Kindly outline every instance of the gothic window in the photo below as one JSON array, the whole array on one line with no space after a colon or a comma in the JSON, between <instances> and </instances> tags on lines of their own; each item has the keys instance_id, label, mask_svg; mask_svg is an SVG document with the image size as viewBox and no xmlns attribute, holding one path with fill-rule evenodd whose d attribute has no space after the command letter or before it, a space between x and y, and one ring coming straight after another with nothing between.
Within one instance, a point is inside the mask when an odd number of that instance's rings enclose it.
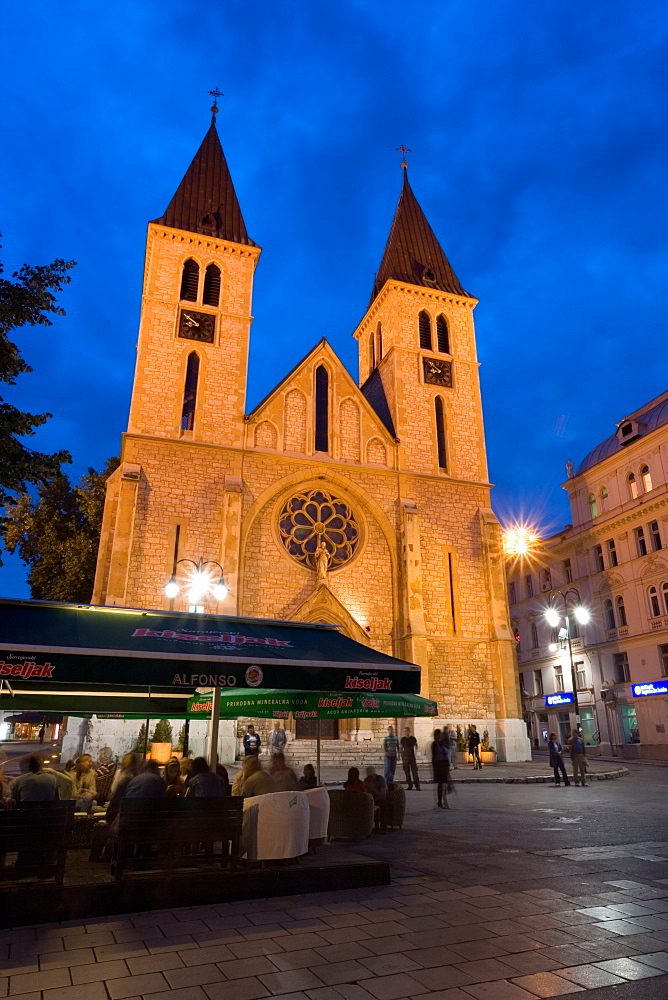
<instances>
[{"instance_id":1,"label":"gothic window","mask_svg":"<svg viewBox=\"0 0 668 1000\"><path fill-rule=\"evenodd\" d=\"M184 390L181 425L181 430L192 430L194 426L194 421L199 371L199 357L196 352L192 352L188 357Z\"/></svg>"},{"instance_id":2,"label":"gothic window","mask_svg":"<svg viewBox=\"0 0 668 1000\"><path fill-rule=\"evenodd\" d=\"M624 602L622 597L620 596L616 599L618 626L623 627L627 625L627 621Z\"/></svg>"},{"instance_id":3,"label":"gothic window","mask_svg":"<svg viewBox=\"0 0 668 1000\"><path fill-rule=\"evenodd\" d=\"M420 348L426 350L432 350L432 340L431 319L428 313L424 310L419 313L419 338Z\"/></svg>"},{"instance_id":4,"label":"gothic window","mask_svg":"<svg viewBox=\"0 0 668 1000\"><path fill-rule=\"evenodd\" d=\"M648 592L650 611L650 615L653 619L659 617L661 613L660 608L657 590L655 586L650 587Z\"/></svg>"},{"instance_id":5,"label":"gothic window","mask_svg":"<svg viewBox=\"0 0 668 1000\"><path fill-rule=\"evenodd\" d=\"M598 515L598 510L596 497L592 492L588 498L590 514L590 518L596 518Z\"/></svg>"},{"instance_id":6,"label":"gothic window","mask_svg":"<svg viewBox=\"0 0 668 1000\"><path fill-rule=\"evenodd\" d=\"M329 556L329 568L335 568L342 565L353 556L359 541L359 531L354 514L346 502L324 490L318 489L297 494L285 503L279 515L279 532L285 548L295 560L312 569L316 569L316 553L320 544L325 543Z\"/></svg>"},{"instance_id":7,"label":"gothic window","mask_svg":"<svg viewBox=\"0 0 668 1000\"><path fill-rule=\"evenodd\" d=\"M220 269L213 263L207 266L205 274L203 297L203 304L216 307L219 305L220 296L221 274Z\"/></svg>"},{"instance_id":8,"label":"gothic window","mask_svg":"<svg viewBox=\"0 0 668 1000\"><path fill-rule=\"evenodd\" d=\"M638 496L638 485L636 481L635 473L630 473L627 478L627 481L630 495L632 499L636 499Z\"/></svg>"},{"instance_id":9,"label":"gothic window","mask_svg":"<svg viewBox=\"0 0 668 1000\"><path fill-rule=\"evenodd\" d=\"M382 327L380 321L377 326L376 333L375 353L376 355L376 363L378 363L382 360L383 354L382 331Z\"/></svg>"},{"instance_id":10,"label":"gothic window","mask_svg":"<svg viewBox=\"0 0 668 1000\"><path fill-rule=\"evenodd\" d=\"M438 395L435 399L435 412L436 432L438 459L439 468L443 470L447 470L447 457L446 442L445 423L444 406L441 398Z\"/></svg>"},{"instance_id":11,"label":"gothic window","mask_svg":"<svg viewBox=\"0 0 668 1000\"><path fill-rule=\"evenodd\" d=\"M615 628L615 618L612 600L607 599L604 604L604 612L606 627L609 630Z\"/></svg>"},{"instance_id":12,"label":"gothic window","mask_svg":"<svg viewBox=\"0 0 668 1000\"><path fill-rule=\"evenodd\" d=\"M329 452L329 435L328 424L329 410L328 373L326 368L321 365L316 369L315 376L315 430L314 445L315 451Z\"/></svg>"},{"instance_id":13,"label":"gothic window","mask_svg":"<svg viewBox=\"0 0 668 1000\"><path fill-rule=\"evenodd\" d=\"M194 259L188 259L183 266L181 287L180 294L180 299L188 301L197 301L199 280L199 265Z\"/></svg>"},{"instance_id":14,"label":"gothic window","mask_svg":"<svg viewBox=\"0 0 668 1000\"><path fill-rule=\"evenodd\" d=\"M369 336L369 364L370 374L376 366L375 336L373 332Z\"/></svg>"},{"instance_id":15,"label":"gothic window","mask_svg":"<svg viewBox=\"0 0 668 1000\"><path fill-rule=\"evenodd\" d=\"M442 314L437 317L436 325L437 335L437 344L439 352L449 354L450 350L448 324L446 318Z\"/></svg>"},{"instance_id":16,"label":"gothic window","mask_svg":"<svg viewBox=\"0 0 668 1000\"><path fill-rule=\"evenodd\" d=\"M643 491L646 492L650 492L652 489L652 481L649 466L645 465L641 467L640 473L642 481Z\"/></svg>"}]
</instances>

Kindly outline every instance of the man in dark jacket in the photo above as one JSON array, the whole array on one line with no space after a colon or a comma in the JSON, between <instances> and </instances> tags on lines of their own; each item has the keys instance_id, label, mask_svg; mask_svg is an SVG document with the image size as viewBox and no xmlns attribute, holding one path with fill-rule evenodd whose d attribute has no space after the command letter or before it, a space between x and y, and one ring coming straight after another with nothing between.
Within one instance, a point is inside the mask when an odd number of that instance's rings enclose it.
<instances>
[{"instance_id":1,"label":"man in dark jacket","mask_svg":"<svg viewBox=\"0 0 668 1000\"><path fill-rule=\"evenodd\" d=\"M480 745L480 736L475 725L471 725L469 730L468 747L468 751L471 756L473 756L474 764L474 769L482 769L483 766L480 757L479 749Z\"/></svg>"},{"instance_id":2,"label":"man in dark jacket","mask_svg":"<svg viewBox=\"0 0 668 1000\"><path fill-rule=\"evenodd\" d=\"M261 737L255 732L253 724L248 725L247 732L243 738L244 751L246 756L258 756L261 748Z\"/></svg>"},{"instance_id":3,"label":"man in dark jacket","mask_svg":"<svg viewBox=\"0 0 668 1000\"><path fill-rule=\"evenodd\" d=\"M405 774L408 790L411 790L414 783L416 790L420 791L420 785L416 759L417 740L410 732L410 727L405 727L403 736L400 741L400 749L402 764Z\"/></svg>"},{"instance_id":4,"label":"man in dark jacket","mask_svg":"<svg viewBox=\"0 0 668 1000\"><path fill-rule=\"evenodd\" d=\"M555 733L550 733L549 738L548 747L550 756L548 761L554 770L555 784L560 785L560 773L563 774L564 782L566 786L570 785L563 760L563 747L558 741Z\"/></svg>"},{"instance_id":5,"label":"man in dark jacket","mask_svg":"<svg viewBox=\"0 0 668 1000\"><path fill-rule=\"evenodd\" d=\"M447 785L449 781L449 748L440 729L434 730L434 738L431 747L433 774L433 779L437 787L437 808L449 808L447 801Z\"/></svg>"}]
</instances>

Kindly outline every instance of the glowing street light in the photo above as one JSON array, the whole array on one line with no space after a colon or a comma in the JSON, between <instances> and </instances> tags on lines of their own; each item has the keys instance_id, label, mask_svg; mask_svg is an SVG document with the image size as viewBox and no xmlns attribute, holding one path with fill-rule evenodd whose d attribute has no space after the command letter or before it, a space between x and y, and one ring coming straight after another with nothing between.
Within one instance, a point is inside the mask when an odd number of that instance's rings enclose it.
<instances>
[{"instance_id":1,"label":"glowing street light","mask_svg":"<svg viewBox=\"0 0 668 1000\"><path fill-rule=\"evenodd\" d=\"M525 526L521 526L509 529L503 534L503 545L506 555L523 556L529 554L533 549L538 541L538 536L529 528Z\"/></svg>"},{"instance_id":2,"label":"glowing street light","mask_svg":"<svg viewBox=\"0 0 668 1000\"><path fill-rule=\"evenodd\" d=\"M201 556L197 562L186 557L175 561L172 574L164 589L166 595L171 601L181 592L181 586L177 579L177 566L186 564L192 567L189 572L187 582L189 598L195 610L200 610L199 604L201 600L207 593L211 593L216 601L223 601L229 592L229 589L225 583L223 569L219 563L213 560L205 560ZM220 573L212 572L206 569L210 566L215 567Z\"/></svg>"},{"instance_id":3,"label":"glowing street light","mask_svg":"<svg viewBox=\"0 0 668 1000\"><path fill-rule=\"evenodd\" d=\"M560 626L559 639L565 638L568 646L571 674L573 701L577 733L581 734L581 724L577 688L577 681L575 671L572 648L570 616L573 615L577 622L584 625L588 623L591 617L589 611L580 603L580 595L576 588L570 588L564 592L558 591L551 596L551 600L561 597L564 604L564 611L562 616L553 604L544 613L545 619L551 627L555 628ZM568 599L571 594L575 595L578 603L574 605ZM557 643L551 643L549 647L550 652L556 652ZM565 622L565 627L561 625Z\"/></svg>"}]
</instances>

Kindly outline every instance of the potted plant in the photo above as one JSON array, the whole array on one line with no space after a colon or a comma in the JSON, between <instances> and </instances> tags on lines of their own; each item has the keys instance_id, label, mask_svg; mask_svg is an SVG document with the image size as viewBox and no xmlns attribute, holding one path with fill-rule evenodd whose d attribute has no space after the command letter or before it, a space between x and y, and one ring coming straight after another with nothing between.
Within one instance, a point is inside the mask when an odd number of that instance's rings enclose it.
<instances>
[{"instance_id":1,"label":"potted plant","mask_svg":"<svg viewBox=\"0 0 668 1000\"><path fill-rule=\"evenodd\" d=\"M496 751L494 747L490 745L489 734L488 730L484 730L481 740L480 749L481 759L483 764L496 762Z\"/></svg>"}]
</instances>

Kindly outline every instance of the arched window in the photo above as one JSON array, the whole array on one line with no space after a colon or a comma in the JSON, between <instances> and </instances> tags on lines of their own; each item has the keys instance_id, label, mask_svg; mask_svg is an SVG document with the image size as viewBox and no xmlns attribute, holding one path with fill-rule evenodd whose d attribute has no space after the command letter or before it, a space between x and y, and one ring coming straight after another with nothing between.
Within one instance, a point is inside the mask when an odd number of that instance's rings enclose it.
<instances>
[{"instance_id":1,"label":"arched window","mask_svg":"<svg viewBox=\"0 0 668 1000\"><path fill-rule=\"evenodd\" d=\"M648 492L652 491L652 482L650 470L648 466L644 464L640 471L642 482L643 491Z\"/></svg>"},{"instance_id":2,"label":"arched window","mask_svg":"<svg viewBox=\"0 0 668 1000\"><path fill-rule=\"evenodd\" d=\"M426 311L421 311L419 314L419 341L421 349L432 350L432 340L431 319L429 315Z\"/></svg>"},{"instance_id":3,"label":"arched window","mask_svg":"<svg viewBox=\"0 0 668 1000\"><path fill-rule=\"evenodd\" d=\"M638 497L638 485L634 473L630 473L627 478L628 487L631 498L634 499Z\"/></svg>"},{"instance_id":4,"label":"arched window","mask_svg":"<svg viewBox=\"0 0 668 1000\"><path fill-rule=\"evenodd\" d=\"M668 583L662 583L662 594L663 598L664 614L668 614Z\"/></svg>"},{"instance_id":5,"label":"arched window","mask_svg":"<svg viewBox=\"0 0 668 1000\"><path fill-rule=\"evenodd\" d=\"M447 454L446 443L445 420L444 407L442 399L438 395L435 399L435 412L436 432L438 459L439 469L447 470Z\"/></svg>"},{"instance_id":6,"label":"arched window","mask_svg":"<svg viewBox=\"0 0 668 1000\"><path fill-rule=\"evenodd\" d=\"M220 296L221 274L220 269L213 263L207 266L205 273L203 297L203 303L207 305L217 307L219 304Z\"/></svg>"},{"instance_id":7,"label":"arched window","mask_svg":"<svg viewBox=\"0 0 668 1000\"><path fill-rule=\"evenodd\" d=\"M316 369L315 376L315 431L314 446L316 451L325 452L329 450L328 443L328 373L326 368L321 365Z\"/></svg>"},{"instance_id":8,"label":"arched window","mask_svg":"<svg viewBox=\"0 0 668 1000\"><path fill-rule=\"evenodd\" d=\"M600 490L600 509L601 513L605 512L607 508L608 492L607 488L604 485Z\"/></svg>"},{"instance_id":9,"label":"arched window","mask_svg":"<svg viewBox=\"0 0 668 1000\"><path fill-rule=\"evenodd\" d=\"M449 354L450 352L449 337L448 324L446 318L441 313L437 318L436 324L437 334L437 344L439 352Z\"/></svg>"},{"instance_id":10,"label":"arched window","mask_svg":"<svg viewBox=\"0 0 668 1000\"><path fill-rule=\"evenodd\" d=\"M370 374L376 366L375 339L374 333L372 331L369 337L369 364Z\"/></svg>"},{"instance_id":11,"label":"arched window","mask_svg":"<svg viewBox=\"0 0 668 1000\"><path fill-rule=\"evenodd\" d=\"M376 341L375 350L377 363L381 362L383 355L382 328L380 321L377 326L376 333Z\"/></svg>"},{"instance_id":12,"label":"arched window","mask_svg":"<svg viewBox=\"0 0 668 1000\"><path fill-rule=\"evenodd\" d=\"M617 616L618 626L622 627L627 625L627 620L626 616L624 603L623 599L620 595L616 600L617 610Z\"/></svg>"},{"instance_id":13,"label":"arched window","mask_svg":"<svg viewBox=\"0 0 668 1000\"><path fill-rule=\"evenodd\" d=\"M612 600L607 599L604 604L605 627L609 630L615 628L615 618Z\"/></svg>"},{"instance_id":14,"label":"arched window","mask_svg":"<svg viewBox=\"0 0 668 1000\"><path fill-rule=\"evenodd\" d=\"M199 265L194 259L188 259L183 266L181 287L180 294L180 299L188 301L197 301L199 280Z\"/></svg>"},{"instance_id":15,"label":"arched window","mask_svg":"<svg viewBox=\"0 0 668 1000\"><path fill-rule=\"evenodd\" d=\"M535 623L532 622L530 626L531 642L531 648L536 650L539 646L538 632Z\"/></svg>"},{"instance_id":16,"label":"arched window","mask_svg":"<svg viewBox=\"0 0 668 1000\"><path fill-rule=\"evenodd\" d=\"M598 516L598 509L597 502L595 494L591 493L588 498L590 513L590 517L594 518Z\"/></svg>"},{"instance_id":17,"label":"arched window","mask_svg":"<svg viewBox=\"0 0 668 1000\"><path fill-rule=\"evenodd\" d=\"M199 372L199 357L196 352L192 352L188 357L184 390L181 425L181 430L192 430L194 426L194 422Z\"/></svg>"},{"instance_id":18,"label":"arched window","mask_svg":"<svg viewBox=\"0 0 668 1000\"><path fill-rule=\"evenodd\" d=\"M650 616L653 618L659 617L661 613L658 596L657 588L653 586L649 588L648 592L650 611Z\"/></svg>"}]
</instances>

